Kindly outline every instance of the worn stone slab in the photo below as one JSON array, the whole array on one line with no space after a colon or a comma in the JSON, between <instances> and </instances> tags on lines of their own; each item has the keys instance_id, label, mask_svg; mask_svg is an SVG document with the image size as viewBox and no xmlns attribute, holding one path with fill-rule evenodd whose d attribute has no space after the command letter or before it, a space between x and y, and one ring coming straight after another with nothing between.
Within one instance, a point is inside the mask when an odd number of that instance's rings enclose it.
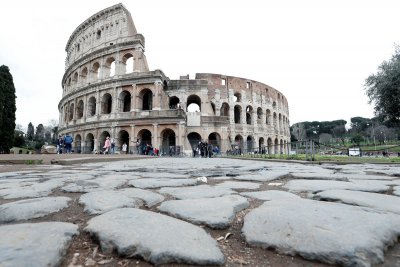
<instances>
[{"instance_id":1,"label":"worn stone slab","mask_svg":"<svg viewBox=\"0 0 400 267\"><path fill-rule=\"evenodd\" d=\"M145 173L141 173L141 177L144 178L156 178L161 179L185 179L189 178L189 176L184 174L175 173L161 172L143 172Z\"/></svg>"},{"instance_id":2,"label":"worn stone slab","mask_svg":"<svg viewBox=\"0 0 400 267\"><path fill-rule=\"evenodd\" d=\"M84 205L84 211L90 214L99 214L116 209L120 208L133 207L138 207L142 205L142 202L138 199L132 198L125 195L120 192L116 191L96 191L94 192L86 193L79 198L79 203Z\"/></svg>"},{"instance_id":3,"label":"worn stone slab","mask_svg":"<svg viewBox=\"0 0 400 267\"><path fill-rule=\"evenodd\" d=\"M249 203L245 197L234 195L212 198L190 199L166 201L161 204L159 208L160 211L165 212L172 216L186 220L196 224L204 224L214 229L224 229L229 227L237 212L241 210L246 209L249 205Z\"/></svg>"},{"instance_id":4,"label":"worn stone slab","mask_svg":"<svg viewBox=\"0 0 400 267\"><path fill-rule=\"evenodd\" d=\"M262 182L275 180L289 174L290 173L286 171L276 170L266 170L268 171L264 171L248 174L239 174L238 176L234 176L233 179L237 180L254 181L258 181Z\"/></svg>"},{"instance_id":5,"label":"worn stone slab","mask_svg":"<svg viewBox=\"0 0 400 267\"><path fill-rule=\"evenodd\" d=\"M144 179L138 179L130 181L129 180L129 184L135 187L144 189L149 188L171 187L183 186L196 185L198 180L194 179L175 179L155 178L146 178Z\"/></svg>"},{"instance_id":6,"label":"worn stone slab","mask_svg":"<svg viewBox=\"0 0 400 267\"><path fill-rule=\"evenodd\" d=\"M275 190L267 190L267 191L247 192L243 192L239 194L248 197L266 201L274 200L287 199L297 199L301 198L299 196L285 191Z\"/></svg>"},{"instance_id":7,"label":"worn stone slab","mask_svg":"<svg viewBox=\"0 0 400 267\"><path fill-rule=\"evenodd\" d=\"M37 198L17 201L4 204L0 205L0 222L10 222L30 219L42 217L47 215L51 213L57 212L67 207L68 207L68 202L72 200L68 197L44 197L42 198Z\"/></svg>"},{"instance_id":8,"label":"worn stone slab","mask_svg":"<svg viewBox=\"0 0 400 267\"><path fill-rule=\"evenodd\" d=\"M43 222L41 223L35 223L8 225L0 226L0 265L3 267L30 266L59 266L66 254L72 238L74 235L78 234L78 226L70 223L58 222Z\"/></svg>"},{"instance_id":9,"label":"worn stone slab","mask_svg":"<svg viewBox=\"0 0 400 267\"><path fill-rule=\"evenodd\" d=\"M246 240L250 245L276 249L281 253L292 255L298 254L307 259L321 261L330 264L337 264L345 266L368 266L382 262L384 258L384 252L387 246L396 242L400 232L400 216L394 213L382 212L369 208L353 206L343 204L303 199L291 200L269 200L245 216L244 225L242 231Z\"/></svg>"},{"instance_id":10,"label":"worn stone slab","mask_svg":"<svg viewBox=\"0 0 400 267\"><path fill-rule=\"evenodd\" d=\"M396 186L394 187L393 188L393 195L400 196L400 186Z\"/></svg>"},{"instance_id":11,"label":"worn stone slab","mask_svg":"<svg viewBox=\"0 0 400 267\"><path fill-rule=\"evenodd\" d=\"M205 198L209 198L222 196L226 195L235 194L236 192L228 188L223 188L214 186L204 185L197 185L199 186L179 187L167 187L159 189L159 193L164 194L168 194L173 196L178 199L188 199Z\"/></svg>"},{"instance_id":12,"label":"worn stone slab","mask_svg":"<svg viewBox=\"0 0 400 267\"><path fill-rule=\"evenodd\" d=\"M318 199L324 200L341 202L347 204L368 207L379 210L391 212L395 213L400 214L400 197L383 194L363 192L348 190L328 190L316 194L315 198Z\"/></svg>"},{"instance_id":13,"label":"worn stone slab","mask_svg":"<svg viewBox=\"0 0 400 267\"><path fill-rule=\"evenodd\" d=\"M216 187L218 187L230 189L258 189L261 185L260 183L248 182L229 181L225 181L216 185Z\"/></svg>"},{"instance_id":14,"label":"worn stone slab","mask_svg":"<svg viewBox=\"0 0 400 267\"><path fill-rule=\"evenodd\" d=\"M0 189L0 196L4 198L4 199L25 198L42 197L47 196L55 189L63 185L63 182L59 180L48 180L46 181L33 183L29 185L24 186L20 186L17 184L13 187L2 189Z\"/></svg>"},{"instance_id":15,"label":"worn stone slab","mask_svg":"<svg viewBox=\"0 0 400 267\"><path fill-rule=\"evenodd\" d=\"M101 215L89 220L88 225L84 230L96 236L100 242L101 247L104 253L111 252L115 250L122 256L130 257L134 257L138 256L149 262L156 265L176 262L179 263L203 265L222 265L224 262L224 256L219 249L215 240L201 228L180 220L161 214L138 209L127 208L114 210Z\"/></svg>"},{"instance_id":16,"label":"worn stone slab","mask_svg":"<svg viewBox=\"0 0 400 267\"><path fill-rule=\"evenodd\" d=\"M329 190L338 189L362 191L373 192L386 192L389 188L388 186L380 184L373 184L362 182L349 182L341 181L319 180L308 180L300 179L298 180L292 180L286 183L283 187L291 191L296 192L300 192L304 191L315 192L313 193Z\"/></svg>"},{"instance_id":17,"label":"worn stone slab","mask_svg":"<svg viewBox=\"0 0 400 267\"><path fill-rule=\"evenodd\" d=\"M149 207L156 205L164 200L164 196L160 194L147 190L136 188L124 188L126 189L121 189L117 191L125 195L130 198L134 198L143 200L144 201L146 206Z\"/></svg>"}]
</instances>

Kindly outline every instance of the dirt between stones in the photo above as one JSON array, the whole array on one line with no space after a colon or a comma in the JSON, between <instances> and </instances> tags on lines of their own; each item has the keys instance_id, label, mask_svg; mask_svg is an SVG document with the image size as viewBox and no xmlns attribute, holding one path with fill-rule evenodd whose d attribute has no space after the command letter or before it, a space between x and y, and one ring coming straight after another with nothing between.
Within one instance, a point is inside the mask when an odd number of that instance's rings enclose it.
<instances>
[{"instance_id":1,"label":"dirt between stones","mask_svg":"<svg viewBox=\"0 0 400 267\"><path fill-rule=\"evenodd\" d=\"M97 215L89 215L83 211L83 206L78 203L79 198L83 193L67 193L60 190L56 190L49 196L66 196L72 199L68 208L63 209L59 212L35 219L18 222L19 223L56 221L73 223L79 226L80 234L74 237L70 246L60 266L65 267L98 266L113 267L154 266L140 258L125 258L121 257L115 252L111 254L106 254L102 252L98 242L83 230L89 220ZM247 245L241 231L243 224L243 218L248 212L262 204L262 201L254 200L249 200L250 204L249 208L237 213L233 222L228 229L220 230L214 230L204 226L200 226L205 230L216 240L226 259L224 266L234 266L283 267L325 267L334 266L318 262L305 260L299 256L295 256L281 255L272 249L264 249ZM387 267L400 266L400 246L397 242L395 246L390 248L385 254L385 262L374 267ZM11 171L20 171L26 169L32 170L32 166L18 165L7 165L7 168L2 168L5 166L0 165L0 172ZM247 191L259 191L269 189L283 189L275 186L268 186L266 181L258 190L244 190ZM181 267L190 265L173 263L169 264L159 265L165 267ZM144 206L141 209L159 212L156 207L148 208ZM290 178L289 176L273 182L282 182L286 183ZM209 178L209 184L214 184L220 182ZM11 201L9 200L4 200L0 199L0 205ZM73 169L74 165L69 168Z\"/></svg>"}]
</instances>

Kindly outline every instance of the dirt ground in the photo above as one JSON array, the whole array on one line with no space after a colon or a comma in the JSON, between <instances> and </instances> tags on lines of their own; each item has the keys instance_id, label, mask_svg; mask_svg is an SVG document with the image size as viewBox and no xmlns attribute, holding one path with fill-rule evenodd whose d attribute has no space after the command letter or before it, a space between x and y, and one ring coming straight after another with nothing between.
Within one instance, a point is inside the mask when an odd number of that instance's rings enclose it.
<instances>
[{"instance_id":1,"label":"dirt ground","mask_svg":"<svg viewBox=\"0 0 400 267\"><path fill-rule=\"evenodd\" d=\"M93 217L83 212L83 207L78 202L81 193L67 193L57 190L50 196L66 196L73 199L69 207L57 213L46 216L41 218L29 220L24 222L33 222L56 221L69 222L79 226L80 234L74 238L64 260L60 266L65 267L90 266L105 266L109 267L116 266L154 266L139 258L127 258L119 257L116 253L108 254L102 252L97 241L88 234L83 231L87 221ZM241 234L244 216L252 209L262 204L262 201L251 200L249 208L238 213L232 224L228 229L220 230L215 230L202 226L218 243L221 250L226 258L225 266L296 267L320 267L335 266L312 261L305 260L298 256L281 255L272 249L266 249L247 246L244 238ZM400 266L400 246L397 242L395 246L390 248L385 255L385 263L377 265L375 267L385 267ZM12 164L0 165L0 172L19 171L36 169L40 170L42 165L20 164ZM48 155L43 158L42 164L49 164L54 157ZM190 266L183 264L166 264L161 266L169 267ZM270 189L268 185L264 184L261 188L255 191ZM156 206L150 209L143 206L142 209L151 210L157 212ZM0 205L13 200L4 200L0 199ZM63 155L69 158L73 159L75 155ZM70 165L67 167L73 169L79 165ZM290 177L282 178L282 182L286 182ZM1 160L4 155L0 155L0 162ZM93 157L92 161L97 161ZM211 184L216 182L211 180Z\"/></svg>"}]
</instances>

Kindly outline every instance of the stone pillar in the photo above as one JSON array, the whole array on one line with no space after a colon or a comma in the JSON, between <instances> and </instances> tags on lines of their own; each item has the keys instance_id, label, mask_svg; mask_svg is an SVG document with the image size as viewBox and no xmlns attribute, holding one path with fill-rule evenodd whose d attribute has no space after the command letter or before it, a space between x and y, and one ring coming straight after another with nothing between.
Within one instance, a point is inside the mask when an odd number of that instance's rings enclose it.
<instances>
[{"instance_id":1,"label":"stone pillar","mask_svg":"<svg viewBox=\"0 0 400 267\"><path fill-rule=\"evenodd\" d=\"M87 106L88 108L87 99L87 94L85 94L83 98L83 114L82 119L81 117L83 123L87 122L86 121L87 115Z\"/></svg>"},{"instance_id":2,"label":"stone pillar","mask_svg":"<svg viewBox=\"0 0 400 267\"><path fill-rule=\"evenodd\" d=\"M153 123L153 128L152 143L153 147L159 147L158 138L158 125L156 122L154 125Z\"/></svg>"},{"instance_id":3,"label":"stone pillar","mask_svg":"<svg viewBox=\"0 0 400 267\"><path fill-rule=\"evenodd\" d=\"M100 91L98 89L96 92L96 114L94 114L98 116L100 115L101 107Z\"/></svg>"}]
</instances>

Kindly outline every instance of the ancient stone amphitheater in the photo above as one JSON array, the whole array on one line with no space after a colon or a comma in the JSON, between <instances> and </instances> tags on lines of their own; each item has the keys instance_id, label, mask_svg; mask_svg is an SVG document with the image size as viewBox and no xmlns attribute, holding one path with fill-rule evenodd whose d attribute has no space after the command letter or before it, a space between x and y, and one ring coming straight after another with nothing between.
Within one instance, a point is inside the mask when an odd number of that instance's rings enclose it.
<instances>
[{"instance_id":1,"label":"ancient stone amphitheater","mask_svg":"<svg viewBox=\"0 0 400 267\"><path fill-rule=\"evenodd\" d=\"M90 17L75 29L67 42L66 49L65 73L62 79L63 94L58 106L59 110L59 131L61 135L68 133L74 137L73 150L79 153L91 153L101 150L107 135L115 140L117 152L121 149L122 143L127 143L129 152L133 153L142 152L136 148L151 144L165 154L191 155L192 151L201 140L210 143L224 153L228 151L243 153L285 153L290 139L288 102L285 96L277 90L265 84L248 79L217 74L197 73L194 80L184 75L178 80L171 80L160 70L149 70L144 51L146 38L137 32L129 11L121 4L117 4L101 11Z\"/></svg>"}]
</instances>

